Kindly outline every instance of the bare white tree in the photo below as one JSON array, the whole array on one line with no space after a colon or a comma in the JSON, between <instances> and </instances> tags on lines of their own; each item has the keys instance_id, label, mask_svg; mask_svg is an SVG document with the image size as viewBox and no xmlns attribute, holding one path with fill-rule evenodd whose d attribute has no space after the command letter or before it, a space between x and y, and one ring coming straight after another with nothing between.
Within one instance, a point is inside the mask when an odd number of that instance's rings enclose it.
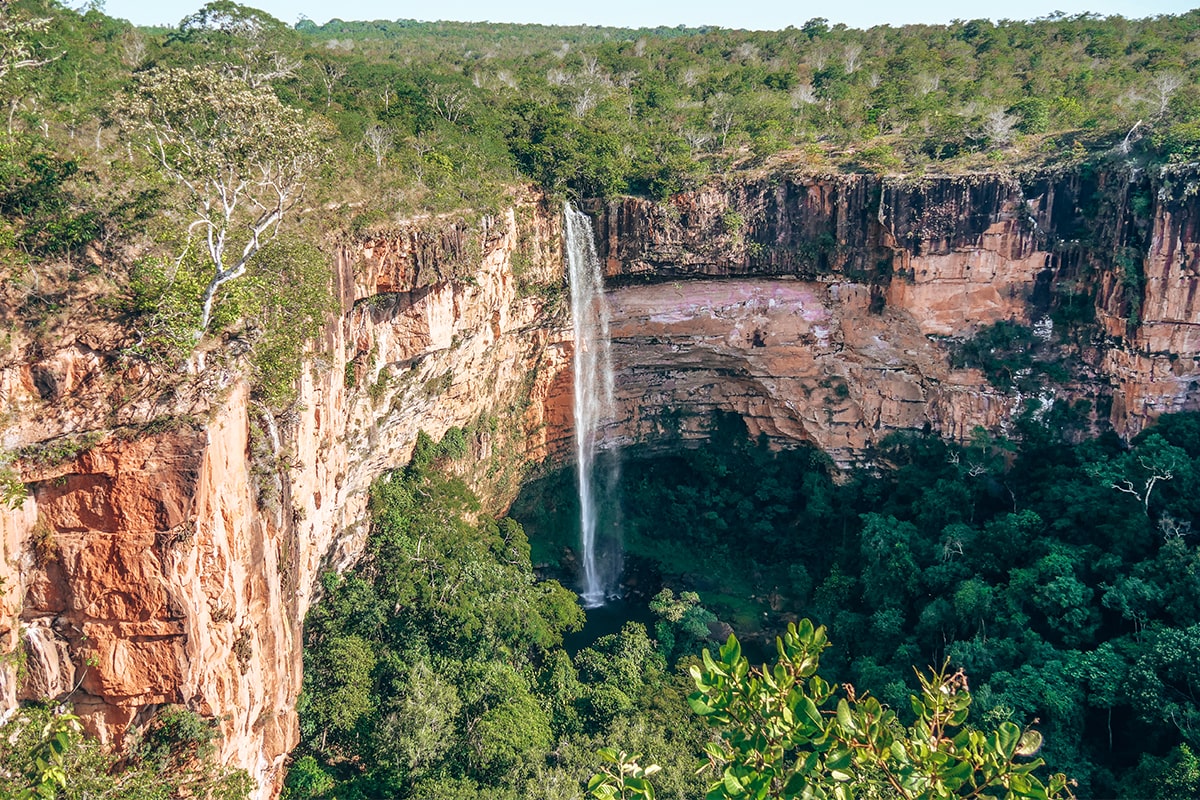
<instances>
[{"instance_id":1,"label":"bare white tree","mask_svg":"<svg viewBox=\"0 0 1200 800\"><path fill-rule=\"evenodd\" d=\"M918 92L922 97L938 90L940 86L940 77L936 75L931 75L926 73L922 73L916 77L916 87Z\"/></svg>"},{"instance_id":2,"label":"bare white tree","mask_svg":"<svg viewBox=\"0 0 1200 800\"><path fill-rule=\"evenodd\" d=\"M1173 480L1177 472L1186 468L1190 460L1185 451L1169 443L1158 434L1152 434L1134 450L1113 461L1104 461L1087 466L1087 472L1113 489L1131 495L1141 502L1145 511L1149 516L1149 504L1154 488L1161 482Z\"/></svg>"},{"instance_id":3,"label":"bare white tree","mask_svg":"<svg viewBox=\"0 0 1200 800\"><path fill-rule=\"evenodd\" d=\"M11 13L9 0L0 0L0 79L14 71L43 66L61 57L64 53L50 54L37 51L37 45L31 41L33 35L45 29L51 21L49 18L33 18L23 19ZM9 127L11 132L11 111Z\"/></svg>"},{"instance_id":4,"label":"bare white tree","mask_svg":"<svg viewBox=\"0 0 1200 800\"><path fill-rule=\"evenodd\" d=\"M368 150L374 155L377 167L382 167L383 160L393 147L395 137L391 130L377 124L369 127L365 130L363 141Z\"/></svg>"},{"instance_id":5,"label":"bare white tree","mask_svg":"<svg viewBox=\"0 0 1200 800\"><path fill-rule=\"evenodd\" d=\"M820 46L813 51L808 60L813 70L818 72L825 69L831 56L829 50L824 46Z\"/></svg>"},{"instance_id":6,"label":"bare white tree","mask_svg":"<svg viewBox=\"0 0 1200 800\"><path fill-rule=\"evenodd\" d=\"M460 120L467 108L467 97L465 93L455 88L434 85L427 88L426 95L428 101L435 112L449 122L456 123Z\"/></svg>"},{"instance_id":7,"label":"bare white tree","mask_svg":"<svg viewBox=\"0 0 1200 800\"><path fill-rule=\"evenodd\" d=\"M804 83L796 86L789 92L790 104L793 109L801 109L805 106L814 104L819 100L812 85L808 83Z\"/></svg>"},{"instance_id":8,"label":"bare white tree","mask_svg":"<svg viewBox=\"0 0 1200 800\"><path fill-rule=\"evenodd\" d=\"M712 123L715 129L720 133L721 139L720 145L723 150L726 145L728 135L736 116L729 110L718 110L713 112L712 119Z\"/></svg>"},{"instance_id":9,"label":"bare white tree","mask_svg":"<svg viewBox=\"0 0 1200 800\"><path fill-rule=\"evenodd\" d=\"M1192 529L1192 524L1190 520L1181 519L1164 512L1159 518L1158 525L1160 531L1165 539L1182 538L1191 535Z\"/></svg>"},{"instance_id":10,"label":"bare white tree","mask_svg":"<svg viewBox=\"0 0 1200 800\"><path fill-rule=\"evenodd\" d=\"M146 49L146 43L144 37L135 30L131 30L121 38L121 62L127 66L135 68L141 65L145 57Z\"/></svg>"},{"instance_id":11,"label":"bare white tree","mask_svg":"<svg viewBox=\"0 0 1200 800\"><path fill-rule=\"evenodd\" d=\"M683 137L688 143L693 153L700 151L712 138L711 133L689 129L683 132Z\"/></svg>"},{"instance_id":12,"label":"bare white tree","mask_svg":"<svg viewBox=\"0 0 1200 800\"><path fill-rule=\"evenodd\" d=\"M573 102L573 112L576 117L582 117L595 107L598 101L598 96L591 86L585 86Z\"/></svg>"},{"instance_id":13,"label":"bare white tree","mask_svg":"<svg viewBox=\"0 0 1200 800\"><path fill-rule=\"evenodd\" d=\"M309 173L327 156L316 131L305 122L299 110L283 106L271 90L252 86L228 74L206 66L186 69L154 69L138 74L135 88L119 102L119 111L129 134L142 143L166 176L188 191L193 217L187 228L188 240L182 259L198 238L213 272L203 295L201 320L195 337L199 338L210 323L215 296L222 285L243 275L248 264L266 242L276 237L282 221L300 199Z\"/></svg>"},{"instance_id":14,"label":"bare white tree","mask_svg":"<svg viewBox=\"0 0 1200 800\"><path fill-rule=\"evenodd\" d=\"M845 45L843 52L843 63L847 74L851 74L855 72L860 65L860 58L863 50L862 46L856 43L849 43Z\"/></svg>"},{"instance_id":15,"label":"bare white tree","mask_svg":"<svg viewBox=\"0 0 1200 800\"><path fill-rule=\"evenodd\" d=\"M759 53L759 48L751 42L744 42L735 49L734 54L740 61L757 61Z\"/></svg>"},{"instance_id":16,"label":"bare white tree","mask_svg":"<svg viewBox=\"0 0 1200 800\"><path fill-rule=\"evenodd\" d=\"M1171 98L1177 90L1185 84L1184 76L1174 72L1159 72L1151 80L1150 86L1159 103L1158 113L1160 116L1166 113Z\"/></svg>"},{"instance_id":17,"label":"bare white tree","mask_svg":"<svg viewBox=\"0 0 1200 800\"><path fill-rule=\"evenodd\" d=\"M327 99L327 108L331 106L332 100L332 91L345 76L347 72L346 68L340 64L332 63L322 63L320 71L320 78L322 83L326 89Z\"/></svg>"},{"instance_id":18,"label":"bare white tree","mask_svg":"<svg viewBox=\"0 0 1200 800\"><path fill-rule=\"evenodd\" d=\"M422 133L415 136L411 141L411 146L417 157L414 169L419 181L423 181L426 158L436 149L436 142L431 136L425 133Z\"/></svg>"},{"instance_id":19,"label":"bare white tree","mask_svg":"<svg viewBox=\"0 0 1200 800\"><path fill-rule=\"evenodd\" d=\"M1011 143L1018 119L1014 116L1006 113L1002 110L997 109L990 112L984 120L984 132L993 143L1003 146Z\"/></svg>"},{"instance_id":20,"label":"bare white tree","mask_svg":"<svg viewBox=\"0 0 1200 800\"><path fill-rule=\"evenodd\" d=\"M1142 124L1142 120L1139 119L1130 129L1127 133L1119 147L1121 153L1127 155L1130 153L1135 133Z\"/></svg>"}]
</instances>

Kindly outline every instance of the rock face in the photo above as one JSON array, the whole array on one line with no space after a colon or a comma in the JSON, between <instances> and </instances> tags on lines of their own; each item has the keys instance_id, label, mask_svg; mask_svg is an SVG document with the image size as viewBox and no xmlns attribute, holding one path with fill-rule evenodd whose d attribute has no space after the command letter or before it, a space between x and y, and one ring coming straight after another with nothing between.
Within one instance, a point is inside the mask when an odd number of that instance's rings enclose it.
<instances>
[{"instance_id":1,"label":"rock face","mask_svg":"<svg viewBox=\"0 0 1200 800\"><path fill-rule=\"evenodd\" d=\"M495 497L512 495L524 464L545 457L549 441L566 440L570 401L559 373L570 370L569 322L562 307L558 214L530 195L499 218L413 222L337 251L336 279L344 313L330 325L301 382L299 399L292 411L276 416L254 402L238 370L211 354L194 360L192 379L162 394L153 390L158 376L134 369L117 370L115 357L67 335L57 351L34 362L15 361L0 372L6 408L18 421L6 427L4 448L26 454L20 463L31 493L20 506L1 512L0 652L20 652L28 668L20 682L10 659L0 669L0 710L26 698L71 694L84 725L105 740L120 740L130 723L143 723L163 703L179 703L221 721L223 761L250 770L264 798L276 791L284 759L299 738L294 709L301 682L302 622L322 571L348 566L361 550L368 488L380 473L407 462L420 429L437 439L453 425L468 429L473 452L465 475ZM110 406L118 390L127 401Z\"/></svg>"},{"instance_id":2,"label":"rock face","mask_svg":"<svg viewBox=\"0 0 1200 800\"><path fill-rule=\"evenodd\" d=\"M781 441L812 441L843 463L853 462L890 430L927 427L951 438L967 438L976 426L1002 430L1032 398L991 386L979 369L954 368L949 340L963 341L998 321L1037 327L1044 350L1071 366L1069 379L1036 390L1039 404L1086 402L1091 429L1109 426L1129 437L1162 412L1200 409L1200 302L1196 298L1200 202L1195 193L1114 174L1021 182L996 176L891 181L871 176L785 179L702 189L661 205L635 199L593 206L614 300L614 353L619 365L620 414L608 434L613 444L669 433L703 436L708 410L735 410L752 431Z\"/></svg>"},{"instance_id":3,"label":"rock face","mask_svg":"<svg viewBox=\"0 0 1200 800\"><path fill-rule=\"evenodd\" d=\"M497 219L433 218L406 223L337 249L335 274L342 311L313 352L293 410L276 415L254 402L235 357L218 350L197 354L185 376L121 357L127 333L80 310L50 344L0 353L1 447L15 454L31 496L14 508L0 508L0 653L20 652L28 668L19 683L10 659L0 663L0 706L70 691L89 729L112 741L167 702L221 719L224 760L252 771L264 798L274 792L286 754L298 741L294 707L301 680L302 621L323 570L348 567L361 550L369 485L382 472L407 461L420 429L437 439L453 425L465 429L472 455L457 467L499 507L516 492L524 464L570 453L572 344L562 288L560 213L535 196L524 196ZM733 411L778 443L812 441L847 464L892 430L927 428L949 437L967 437L977 425L1001 431L1031 398L993 386L979 369L952 366L952 344L1002 320L1035 327L1044 350L1073 366L1038 402L1090 401L1085 423L1132 436L1159 412L1200 408L1200 203L1195 194L1111 173L1016 182L996 177L887 181L871 176L774 179L699 190L662 205L631 199L591 207L609 277L620 414L606 432L608 443L704 436L711 410Z\"/></svg>"}]
</instances>

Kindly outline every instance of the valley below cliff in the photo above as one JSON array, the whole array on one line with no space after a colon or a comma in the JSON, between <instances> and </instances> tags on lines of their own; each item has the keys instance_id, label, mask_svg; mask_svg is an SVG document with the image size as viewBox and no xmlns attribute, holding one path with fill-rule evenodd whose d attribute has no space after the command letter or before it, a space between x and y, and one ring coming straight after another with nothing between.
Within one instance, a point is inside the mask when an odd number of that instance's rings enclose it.
<instances>
[{"instance_id":1,"label":"valley below cliff","mask_svg":"<svg viewBox=\"0 0 1200 800\"><path fill-rule=\"evenodd\" d=\"M561 207L539 193L521 189L499 215L430 217L379 226L329 247L339 308L308 353L294 405L279 414L254 401L232 342L205 343L180 372L166 372L123 356L132 334L81 296L43 331L14 330L0 366L1 443L13 454L29 496L0 511L0 652L18 655L0 662L0 709L31 698L69 696L88 730L114 743L163 704L180 704L221 722L220 760L251 772L262 798L277 792L287 756L300 739L295 706L302 684L303 622L326 572L346 570L364 551L371 482L409 461L422 431L435 441L456 430L468 453L453 466L493 512L506 510L532 468L571 462L573 341L564 292ZM1165 413L1200 410L1200 198L1191 172L1155 177L1107 168L1018 179L999 174L903 179L864 175L774 175L711 185L658 202L632 198L581 203L593 219L608 284L617 414L601 435L602 448L640 447L665 453L705 441L719 413L733 414L774 448L816 447L841 467L877 465L879 445L893 432L918 432L962 444L976 436L1009 437L1021 416L1057 414L1076 442L1109 431L1128 441Z\"/></svg>"}]
</instances>

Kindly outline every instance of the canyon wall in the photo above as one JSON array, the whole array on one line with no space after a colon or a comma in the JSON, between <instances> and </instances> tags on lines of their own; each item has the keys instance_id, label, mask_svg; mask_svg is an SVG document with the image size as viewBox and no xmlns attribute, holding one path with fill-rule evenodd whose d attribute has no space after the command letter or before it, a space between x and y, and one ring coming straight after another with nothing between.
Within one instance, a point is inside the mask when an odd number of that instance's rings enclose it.
<instances>
[{"instance_id":1,"label":"canyon wall","mask_svg":"<svg viewBox=\"0 0 1200 800\"><path fill-rule=\"evenodd\" d=\"M1018 414L1074 407L1086 433L1110 427L1129 438L1162 412L1200 409L1200 301L1196 298L1200 200L1194 192L1115 172L1017 180L997 175L896 180L863 175L783 178L704 188L661 204L635 199L593 205L614 308L613 350L618 372L619 414L608 435L613 443L672 435L703 436L712 409L737 411L753 434L763 433L779 442L812 441L844 465L858 460L891 430L927 429L955 439L969 438L976 426L1003 433ZM954 353L958 344L1003 321L1030 331L1048 378L998 386Z\"/></svg>"},{"instance_id":2,"label":"canyon wall","mask_svg":"<svg viewBox=\"0 0 1200 800\"><path fill-rule=\"evenodd\" d=\"M192 358L187 375L154 373L118 356L128 343L118 328L63 322L35 360L10 360L0 372L6 415L3 447L18 454L29 496L1 513L0 653L14 654L0 663L0 711L25 698L69 696L86 727L106 740L120 739L131 723L144 723L163 703L178 703L220 722L222 761L251 771L263 798L277 790L284 759L299 739L294 706L301 683L302 621L323 571L345 568L361 551L370 483L386 470L406 463L421 429L437 440L453 425L467 430L472 452L463 474L495 498L514 494L523 465L546 456L546 443L569 436L570 396L546 399L570 365L569 324L561 297L559 211L530 194L498 218L436 218L402 224L337 248L335 279L343 313L329 325L301 378L297 403L275 415L256 402L238 366L215 344Z\"/></svg>"},{"instance_id":3,"label":"canyon wall","mask_svg":"<svg viewBox=\"0 0 1200 800\"><path fill-rule=\"evenodd\" d=\"M524 465L569 455L572 345L563 288L559 209L530 194L497 218L436 217L405 222L332 247L340 311L310 355L293 408L273 414L255 401L231 342L211 341L180 372L127 356L132 335L100 310L78 307L35 341L21 333L0 362L1 447L15 454L30 497L0 512L0 653L16 654L0 664L0 709L23 698L69 694L91 731L112 740L166 703L179 703L220 720L224 761L250 770L267 797L298 734L294 707L301 680L302 621L323 571L347 567L361 550L371 480L408 459L420 429L437 439L453 425L464 429L472 454L456 467L499 506L517 490ZM632 199L590 205L610 283L619 413L606 432L607 444L703 436L712 410L733 411L778 443L814 442L843 464L862 459L888 431L920 428L963 439L978 425L1002 433L1027 408L1072 407L1084 428L1133 435L1160 412L1198 408L1200 205L1195 194L1112 172L1016 181L996 176L901 181L868 176L776 177L696 190L663 203ZM1030 392L1027 379L1000 386L981 369L957 364L954 347L1001 321L1030 327L1044 360L1064 367Z\"/></svg>"}]
</instances>

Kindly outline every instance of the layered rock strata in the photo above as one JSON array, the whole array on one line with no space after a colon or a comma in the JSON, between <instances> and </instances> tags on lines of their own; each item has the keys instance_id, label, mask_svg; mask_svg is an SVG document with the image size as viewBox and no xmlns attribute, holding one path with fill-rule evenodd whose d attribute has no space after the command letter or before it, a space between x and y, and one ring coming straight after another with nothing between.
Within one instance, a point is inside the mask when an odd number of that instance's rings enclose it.
<instances>
[{"instance_id":1,"label":"layered rock strata","mask_svg":"<svg viewBox=\"0 0 1200 800\"><path fill-rule=\"evenodd\" d=\"M570 359L569 325L562 307L558 216L530 196L498 218L412 222L337 251L336 278L343 314L331 323L302 376L297 404L281 415L256 404L239 370L215 350L192 359L193 376L164 394L153 390L156 377L137 365L116 372L121 339L83 343L83 331L65 332L53 350L32 362L11 362L0 374L7 413L4 448L26 454L20 464L31 492L21 505L1 512L0 652L17 654L0 668L0 709L24 698L69 695L86 726L105 740L119 740L130 724L144 722L163 703L179 703L220 722L223 762L250 770L264 798L276 790L286 754L298 741L295 704L301 681L301 624L323 570L347 567L360 553L371 480L408 460L420 429L437 439L452 426L469 429L473 457L464 469L470 479L499 497L514 492L522 464L546 456L546 442L567 437L553 428L569 425L569 397L548 397ZM17 679L16 659L24 660L23 679Z\"/></svg>"},{"instance_id":2,"label":"layered rock strata","mask_svg":"<svg viewBox=\"0 0 1200 800\"><path fill-rule=\"evenodd\" d=\"M785 179L707 188L658 204L634 198L592 207L614 292L614 354L619 364L621 413L609 432L613 443L671 432L703 436L708 409L732 410L744 416L751 431L785 442L805 439L847 464L893 429L929 428L953 439L968 437L976 426L1000 431L1030 403L1087 401L1093 430L1110 426L1125 437L1136 433L1161 412L1200 409L1200 302L1196 299L1199 199L1188 193L1117 174L1020 181L996 176L892 181L869 176ZM1000 321L1036 328L1044 349L1069 366L1067 381L1038 388L1034 398L992 386L978 369L952 368L953 345Z\"/></svg>"},{"instance_id":3,"label":"layered rock strata","mask_svg":"<svg viewBox=\"0 0 1200 800\"><path fill-rule=\"evenodd\" d=\"M294 703L300 686L301 623L322 571L349 566L361 550L369 485L382 471L405 462L421 429L436 439L452 426L466 428L472 453L458 468L499 505L516 490L522 464L569 454L572 346L563 302L559 210L527 196L498 219L433 218L402 224L337 250L335 271L341 311L313 351L293 409L277 415L257 405L228 346L198 352L185 376L124 356L129 334L80 306L49 338L11 345L0 367L4 451L23 453L18 465L31 494L21 505L0 510L0 653L18 653L27 665L21 682L10 658L0 669L0 708L23 697L71 695L90 729L111 741L166 703L181 703L221 721L224 761L250 770L268 796L297 737ZM996 176L890 182L872 176L786 177L704 189L658 204L633 199L592 207L610 282L620 414L606 433L609 444L704 435L710 410L733 411L779 443L814 441L841 462L854 461L891 430L927 428L949 437L967 437L976 425L1002 431L1030 398L991 385L980 370L951 367L951 347L996 321L1034 326L1046 347L1073 365L1065 381L1038 392L1038 402L1090 400L1090 424L1132 436L1161 411L1198 408L1200 201L1192 194L1114 173L1016 182Z\"/></svg>"}]
</instances>

